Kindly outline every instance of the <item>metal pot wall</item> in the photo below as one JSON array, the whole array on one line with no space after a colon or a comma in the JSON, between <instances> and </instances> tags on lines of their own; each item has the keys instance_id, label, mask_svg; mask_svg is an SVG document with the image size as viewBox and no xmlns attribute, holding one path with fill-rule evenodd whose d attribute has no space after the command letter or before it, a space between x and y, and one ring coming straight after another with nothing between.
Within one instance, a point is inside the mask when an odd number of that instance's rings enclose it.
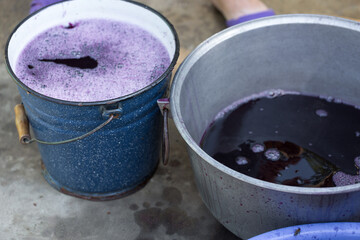
<instances>
[{"instance_id":1,"label":"metal pot wall","mask_svg":"<svg viewBox=\"0 0 360 240\"><path fill-rule=\"evenodd\" d=\"M239 99L270 89L279 89L304 93L312 95L330 96L341 99L348 103L360 106L360 28L359 23L335 17L312 15L281 15L248 22L225 30L211 37L195 49L187 58L176 73L171 91L171 109L176 126L188 145L188 149L198 189L205 204L216 218L227 228L238 236L245 239L275 229L298 224L335 221L360 221L360 184L329 188L303 188L274 184L249 177L233 170L219 163L204 152L198 145L205 130L219 111Z\"/></svg>"}]
</instances>

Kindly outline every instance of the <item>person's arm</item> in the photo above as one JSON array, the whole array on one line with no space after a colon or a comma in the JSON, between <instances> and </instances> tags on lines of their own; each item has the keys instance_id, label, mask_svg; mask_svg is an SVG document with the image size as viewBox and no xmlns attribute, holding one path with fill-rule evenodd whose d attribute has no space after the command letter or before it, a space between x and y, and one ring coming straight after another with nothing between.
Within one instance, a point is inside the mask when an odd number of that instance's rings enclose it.
<instances>
[{"instance_id":1,"label":"person's arm","mask_svg":"<svg viewBox=\"0 0 360 240\"><path fill-rule=\"evenodd\" d=\"M30 6L30 13L32 13L48 5L58 2L63 1L61 0L33 0Z\"/></svg>"},{"instance_id":2,"label":"person's arm","mask_svg":"<svg viewBox=\"0 0 360 240\"><path fill-rule=\"evenodd\" d=\"M251 20L253 20L259 18L271 16L275 15L275 12L271 9L269 9L267 10L255 13L242 16L236 19L231 19L226 21L226 24L228 27L233 26L237 24Z\"/></svg>"},{"instance_id":3,"label":"person's arm","mask_svg":"<svg viewBox=\"0 0 360 240\"><path fill-rule=\"evenodd\" d=\"M247 21L259 18L264 17L275 15L274 10L270 9L260 0L212 0L212 2L217 9L222 13L226 21L227 26L231 26Z\"/></svg>"}]
</instances>

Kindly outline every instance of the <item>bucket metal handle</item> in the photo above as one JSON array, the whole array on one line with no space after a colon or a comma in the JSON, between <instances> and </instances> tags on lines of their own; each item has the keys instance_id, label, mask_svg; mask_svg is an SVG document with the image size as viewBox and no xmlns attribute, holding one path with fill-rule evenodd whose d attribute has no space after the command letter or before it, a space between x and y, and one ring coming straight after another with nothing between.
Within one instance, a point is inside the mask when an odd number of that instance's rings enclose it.
<instances>
[{"instance_id":1,"label":"bucket metal handle","mask_svg":"<svg viewBox=\"0 0 360 240\"><path fill-rule=\"evenodd\" d=\"M168 98L158 99L157 101L159 108L163 116L163 127L162 146L162 160L164 165L167 165L168 161L169 161L170 149L169 130L168 129L168 118L171 117L170 104L169 100Z\"/></svg>"},{"instance_id":2,"label":"bucket metal handle","mask_svg":"<svg viewBox=\"0 0 360 240\"><path fill-rule=\"evenodd\" d=\"M108 119L106 121L90 131L78 137L66 140L55 142L49 142L40 140L35 138L31 138L29 128L29 123L23 104L18 104L14 107L15 117L15 122L19 137L19 140L21 144L29 144L36 141L37 142L42 144L51 145L55 145L68 143L83 139L94 133L102 128L112 121L114 118L118 117L118 115L110 114Z\"/></svg>"}]
</instances>

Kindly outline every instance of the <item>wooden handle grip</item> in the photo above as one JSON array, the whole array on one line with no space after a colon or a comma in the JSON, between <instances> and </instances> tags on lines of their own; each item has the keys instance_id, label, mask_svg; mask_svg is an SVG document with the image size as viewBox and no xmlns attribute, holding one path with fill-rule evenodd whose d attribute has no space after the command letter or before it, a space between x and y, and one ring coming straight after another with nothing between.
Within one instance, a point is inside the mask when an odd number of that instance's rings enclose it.
<instances>
[{"instance_id":1,"label":"wooden handle grip","mask_svg":"<svg viewBox=\"0 0 360 240\"><path fill-rule=\"evenodd\" d=\"M18 132L19 138L20 143L25 144L29 143L30 139L31 139L30 135L28 118L27 118L23 104L18 104L14 107L15 117L15 124Z\"/></svg>"}]
</instances>

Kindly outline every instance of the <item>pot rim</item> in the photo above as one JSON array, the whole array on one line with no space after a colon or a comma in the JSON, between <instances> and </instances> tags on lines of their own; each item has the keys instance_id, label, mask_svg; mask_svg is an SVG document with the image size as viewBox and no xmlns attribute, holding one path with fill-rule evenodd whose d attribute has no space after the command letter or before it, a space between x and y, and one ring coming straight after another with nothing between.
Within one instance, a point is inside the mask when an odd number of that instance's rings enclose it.
<instances>
[{"instance_id":1,"label":"pot rim","mask_svg":"<svg viewBox=\"0 0 360 240\"><path fill-rule=\"evenodd\" d=\"M10 64L9 57L8 48L12 37L21 26L29 19L35 17L39 13L52 6L66 2L70 2L75 0L66 0L50 4L30 14L17 24L10 35L5 46L5 60L6 68L9 74L13 80L16 84L27 92L45 100L61 104L77 106L96 106L110 104L129 99L134 97L150 89L158 84L168 77L172 72L177 61L179 56L180 44L178 36L174 26L170 23L168 19L164 17L161 13L150 7L144 4L130 0L123 1L140 7L147 11L151 12L162 20L169 28L171 32L174 39L175 47L175 51L169 66L163 74L156 80L150 84L143 88L135 92L119 97L111 99L105 100L100 101L90 102L68 101L50 97L37 92L27 86L17 77L12 68Z\"/></svg>"},{"instance_id":2,"label":"pot rim","mask_svg":"<svg viewBox=\"0 0 360 240\"><path fill-rule=\"evenodd\" d=\"M313 24L339 27L355 31L360 32L360 23L355 21L337 17L324 15L304 14L290 14L288 15L280 15L262 18L236 25L221 31L212 36L204 41L190 53L180 66L174 76L170 94L170 102L173 119L179 132L190 148L198 155L208 163L220 171L232 177L244 182L266 189L289 193L308 195L328 195L352 192L360 190L360 183L345 186L317 188L313 187L300 187L283 185L269 182L257 179L238 172L220 163L206 153L194 140L191 136L186 127L180 111L180 94L181 88L186 78L187 73L191 70L192 66L204 55L212 49L216 45L236 35L253 30L273 26L287 24Z\"/></svg>"}]
</instances>

